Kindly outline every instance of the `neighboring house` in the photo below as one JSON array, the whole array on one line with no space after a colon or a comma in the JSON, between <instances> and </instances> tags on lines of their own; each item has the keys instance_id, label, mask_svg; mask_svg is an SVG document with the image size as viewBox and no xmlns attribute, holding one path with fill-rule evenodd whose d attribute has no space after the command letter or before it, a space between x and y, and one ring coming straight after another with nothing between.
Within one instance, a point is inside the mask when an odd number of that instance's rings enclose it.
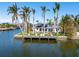
<instances>
[{"instance_id":1,"label":"neighboring house","mask_svg":"<svg viewBox=\"0 0 79 59\"><path fill-rule=\"evenodd\" d=\"M45 32L56 32L56 27L59 31L59 26L55 26L54 24L50 25L49 24L45 24L45 28ZM44 28L44 26L43 28L44 24L40 23L36 24L35 25L35 31L42 32L43 32Z\"/></svg>"}]
</instances>

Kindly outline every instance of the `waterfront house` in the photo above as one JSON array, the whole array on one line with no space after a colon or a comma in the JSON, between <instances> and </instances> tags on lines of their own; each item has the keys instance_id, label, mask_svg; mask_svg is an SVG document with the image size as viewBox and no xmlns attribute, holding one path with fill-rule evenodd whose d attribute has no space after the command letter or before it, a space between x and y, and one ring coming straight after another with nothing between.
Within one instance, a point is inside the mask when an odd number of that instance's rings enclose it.
<instances>
[{"instance_id":1,"label":"waterfront house","mask_svg":"<svg viewBox=\"0 0 79 59\"><path fill-rule=\"evenodd\" d=\"M53 25L55 24L48 25L50 24L45 24L45 32L52 32L56 33L56 29L58 29L58 31L60 31L60 27L58 26ZM35 31L39 32L43 32L44 30L44 24L42 23L37 23L39 24L35 24Z\"/></svg>"}]
</instances>

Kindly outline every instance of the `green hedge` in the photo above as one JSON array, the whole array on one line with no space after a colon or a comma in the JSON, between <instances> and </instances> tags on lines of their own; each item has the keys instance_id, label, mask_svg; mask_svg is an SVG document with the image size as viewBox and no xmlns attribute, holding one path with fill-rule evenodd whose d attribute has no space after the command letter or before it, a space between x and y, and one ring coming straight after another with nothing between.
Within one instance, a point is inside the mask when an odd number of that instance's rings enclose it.
<instances>
[{"instance_id":1,"label":"green hedge","mask_svg":"<svg viewBox=\"0 0 79 59\"><path fill-rule=\"evenodd\" d=\"M64 36L64 34L60 33L55 33L52 35L57 36Z\"/></svg>"},{"instance_id":2,"label":"green hedge","mask_svg":"<svg viewBox=\"0 0 79 59\"><path fill-rule=\"evenodd\" d=\"M2 28L7 27L16 27L16 25L14 24L0 24L0 27L4 27Z\"/></svg>"}]
</instances>

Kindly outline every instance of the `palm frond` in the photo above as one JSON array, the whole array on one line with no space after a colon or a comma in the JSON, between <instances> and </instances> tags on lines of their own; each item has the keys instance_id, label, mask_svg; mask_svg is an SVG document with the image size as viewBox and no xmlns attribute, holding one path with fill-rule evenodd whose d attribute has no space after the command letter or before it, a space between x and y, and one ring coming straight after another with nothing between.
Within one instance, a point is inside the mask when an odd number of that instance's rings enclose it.
<instances>
[{"instance_id":1,"label":"palm frond","mask_svg":"<svg viewBox=\"0 0 79 59\"><path fill-rule=\"evenodd\" d=\"M57 10L59 11L60 7L60 3L59 5L56 1L55 5Z\"/></svg>"},{"instance_id":2,"label":"palm frond","mask_svg":"<svg viewBox=\"0 0 79 59\"><path fill-rule=\"evenodd\" d=\"M33 14L35 14L35 9L32 9Z\"/></svg>"},{"instance_id":3,"label":"palm frond","mask_svg":"<svg viewBox=\"0 0 79 59\"><path fill-rule=\"evenodd\" d=\"M53 8L53 12L56 13L56 8Z\"/></svg>"}]
</instances>

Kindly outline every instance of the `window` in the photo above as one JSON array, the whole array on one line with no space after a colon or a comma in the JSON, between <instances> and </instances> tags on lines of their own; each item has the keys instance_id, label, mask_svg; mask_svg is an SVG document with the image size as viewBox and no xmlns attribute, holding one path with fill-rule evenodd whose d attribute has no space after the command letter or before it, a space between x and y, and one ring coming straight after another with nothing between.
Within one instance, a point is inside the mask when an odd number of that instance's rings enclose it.
<instances>
[{"instance_id":1,"label":"window","mask_svg":"<svg viewBox=\"0 0 79 59\"><path fill-rule=\"evenodd\" d=\"M47 31L47 29L44 30Z\"/></svg>"},{"instance_id":2,"label":"window","mask_svg":"<svg viewBox=\"0 0 79 59\"><path fill-rule=\"evenodd\" d=\"M41 32L41 27L40 30Z\"/></svg>"}]
</instances>

